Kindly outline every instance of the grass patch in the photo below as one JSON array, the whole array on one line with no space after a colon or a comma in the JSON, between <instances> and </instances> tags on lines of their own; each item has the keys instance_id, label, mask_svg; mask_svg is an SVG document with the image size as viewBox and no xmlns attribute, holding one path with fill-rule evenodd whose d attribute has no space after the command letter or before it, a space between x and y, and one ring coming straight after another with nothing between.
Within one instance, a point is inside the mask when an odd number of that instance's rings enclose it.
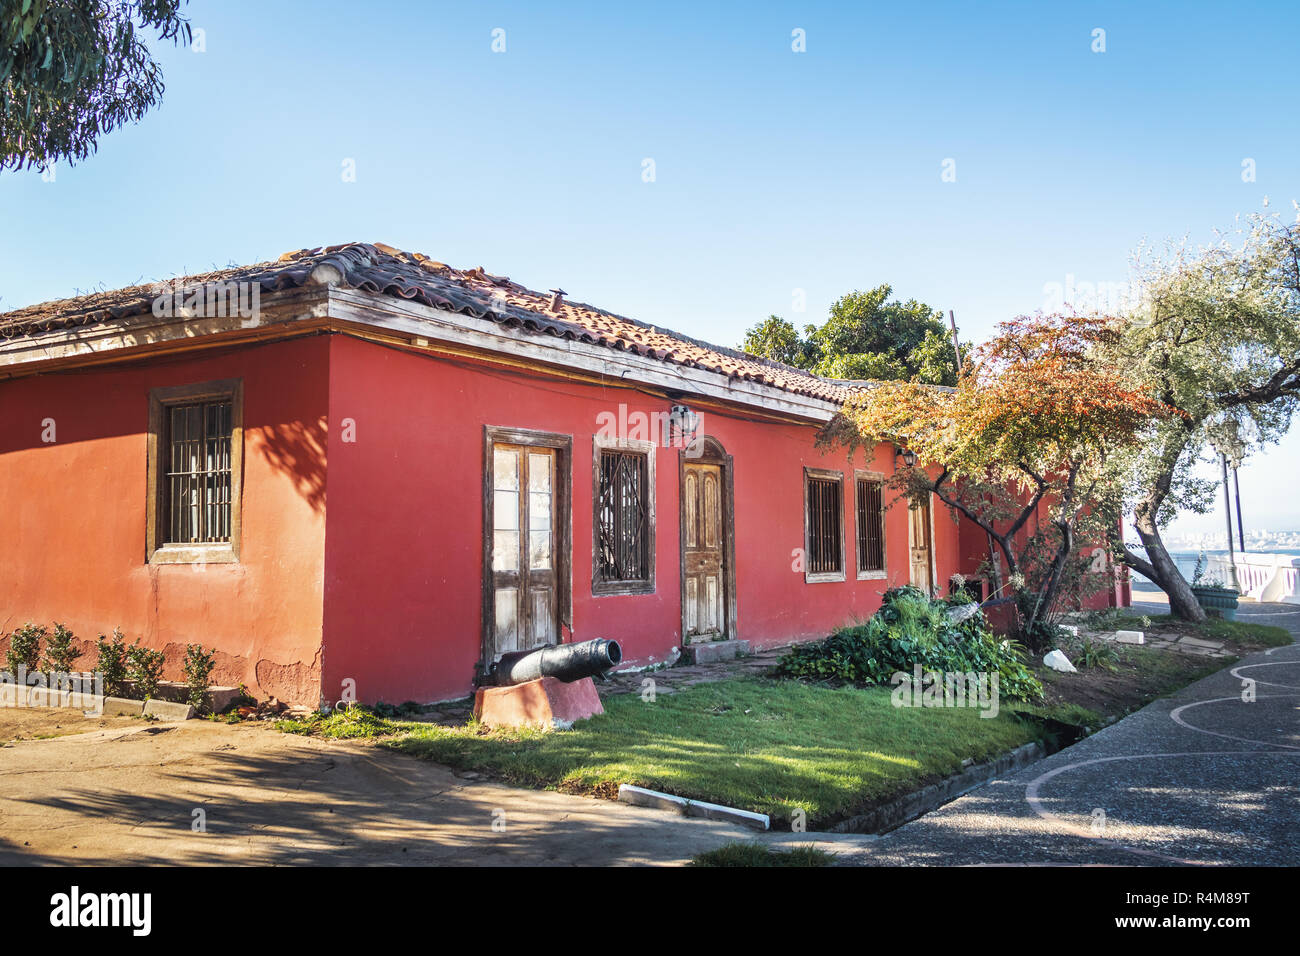
<instances>
[{"instance_id":1,"label":"grass patch","mask_svg":"<svg viewBox=\"0 0 1300 956\"><path fill-rule=\"evenodd\" d=\"M888 688L828 688L787 680L744 678L704 684L647 703L632 693L606 698L605 713L562 733L413 724L389 725L395 736L384 746L450 766L481 771L508 782L612 797L621 782L767 814L782 822L802 808L810 825L825 825L959 771L965 759L987 760L1040 737L1040 730L1005 707L995 718L981 718L974 708L895 708Z\"/></svg>"},{"instance_id":2,"label":"grass patch","mask_svg":"<svg viewBox=\"0 0 1300 956\"><path fill-rule=\"evenodd\" d=\"M420 725L412 721L401 721L379 716L367 708L355 707L331 712L328 716L316 712L305 717L279 720L275 725L277 729L284 732L335 739L377 738L402 734Z\"/></svg>"},{"instance_id":3,"label":"grass patch","mask_svg":"<svg viewBox=\"0 0 1300 956\"><path fill-rule=\"evenodd\" d=\"M1293 641L1292 635L1283 627L1237 620L1231 621L1218 618L1208 618L1202 622L1185 621L1171 614L1138 616L1120 611L1110 610L1095 613L1084 619L1085 625L1095 630L1109 630L1131 628L1139 623L1143 630L1156 634L1178 634L1225 642L1235 649L1247 650L1290 645Z\"/></svg>"},{"instance_id":4,"label":"grass patch","mask_svg":"<svg viewBox=\"0 0 1300 956\"><path fill-rule=\"evenodd\" d=\"M1292 643L1292 636L1286 629L1278 626L1211 618L1203 622L1192 624L1179 620L1170 615L1162 615L1152 619L1153 623L1168 624L1172 630L1178 630L1207 639L1224 641L1239 648L1284 646Z\"/></svg>"},{"instance_id":5,"label":"grass patch","mask_svg":"<svg viewBox=\"0 0 1300 956\"><path fill-rule=\"evenodd\" d=\"M787 822L796 808L805 811L810 825L825 825L960 771L965 760L984 761L1043 736L1041 728L1005 705L995 718L981 718L975 708L894 708L889 688L826 687L793 681L750 677L703 684L646 703L636 694L613 695L604 701L606 712L561 733L527 729L490 731L474 723L456 727L382 717L362 709L276 722L281 731L338 739L374 738L392 749L460 769L473 769L510 783L612 797L621 782L767 814Z\"/></svg>"},{"instance_id":6,"label":"grass patch","mask_svg":"<svg viewBox=\"0 0 1300 956\"><path fill-rule=\"evenodd\" d=\"M705 867L810 867L829 866L834 862L834 855L813 847L799 847L788 850L769 848L760 844L738 842L725 845L713 850L699 854L692 859L691 865Z\"/></svg>"}]
</instances>

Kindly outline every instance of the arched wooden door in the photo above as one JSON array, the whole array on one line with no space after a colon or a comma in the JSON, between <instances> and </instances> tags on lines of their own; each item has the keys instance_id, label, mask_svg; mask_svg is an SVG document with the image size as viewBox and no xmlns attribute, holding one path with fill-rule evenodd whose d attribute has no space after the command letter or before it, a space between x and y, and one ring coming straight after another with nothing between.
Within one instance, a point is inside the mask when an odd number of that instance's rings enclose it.
<instances>
[{"instance_id":1,"label":"arched wooden door","mask_svg":"<svg viewBox=\"0 0 1300 956\"><path fill-rule=\"evenodd\" d=\"M734 528L732 459L715 439L705 438L696 447L682 451L680 480L681 528L682 625L683 643L730 639L736 637L735 618Z\"/></svg>"}]
</instances>

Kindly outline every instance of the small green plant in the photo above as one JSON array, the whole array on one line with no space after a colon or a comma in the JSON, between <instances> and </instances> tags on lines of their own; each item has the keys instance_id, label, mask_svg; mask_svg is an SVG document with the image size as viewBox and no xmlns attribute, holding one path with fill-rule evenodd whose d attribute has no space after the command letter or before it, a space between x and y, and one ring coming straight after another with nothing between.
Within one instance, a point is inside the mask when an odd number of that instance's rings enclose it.
<instances>
[{"instance_id":1,"label":"small green plant","mask_svg":"<svg viewBox=\"0 0 1300 956\"><path fill-rule=\"evenodd\" d=\"M1117 669L1119 661L1119 655L1115 647L1111 643L1086 637L1080 642L1078 661L1081 666L1086 669L1097 668L1113 671Z\"/></svg>"},{"instance_id":2,"label":"small green plant","mask_svg":"<svg viewBox=\"0 0 1300 956\"><path fill-rule=\"evenodd\" d=\"M210 676L215 664L215 648L206 651L201 644L187 645L184 663L184 673L187 686L187 702L193 706L197 712L203 712L207 705L207 696L210 684Z\"/></svg>"},{"instance_id":3,"label":"small green plant","mask_svg":"<svg viewBox=\"0 0 1300 956\"><path fill-rule=\"evenodd\" d=\"M75 634L62 624L55 622L54 633L47 642L45 656L45 667L48 672L66 674L72 672L76 661L83 653L74 647Z\"/></svg>"},{"instance_id":4,"label":"small green plant","mask_svg":"<svg viewBox=\"0 0 1300 956\"><path fill-rule=\"evenodd\" d=\"M102 676L104 693L110 696L120 696L124 693L128 672L127 650L120 628L115 628L111 642L102 633L96 643L97 655L96 671Z\"/></svg>"},{"instance_id":5,"label":"small green plant","mask_svg":"<svg viewBox=\"0 0 1300 956\"><path fill-rule=\"evenodd\" d=\"M155 698L165 661L164 651L151 649L140 645L138 640L127 651L128 677L135 685L135 689L141 699L147 700Z\"/></svg>"},{"instance_id":6,"label":"small green plant","mask_svg":"<svg viewBox=\"0 0 1300 956\"><path fill-rule=\"evenodd\" d=\"M6 653L6 669L16 675L20 668L24 668L29 672L35 672L39 666L41 641L47 636L47 630L44 626L27 623L10 634L10 645Z\"/></svg>"}]
</instances>

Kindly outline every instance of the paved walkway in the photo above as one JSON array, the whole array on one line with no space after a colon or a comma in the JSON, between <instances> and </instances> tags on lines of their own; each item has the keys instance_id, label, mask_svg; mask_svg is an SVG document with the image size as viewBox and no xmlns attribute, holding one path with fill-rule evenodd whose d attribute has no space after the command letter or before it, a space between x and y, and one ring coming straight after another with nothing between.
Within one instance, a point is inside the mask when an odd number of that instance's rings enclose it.
<instances>
[{"instance_id":1,"label":"paved walkway","mask_svg":"<svg viewBox=\"0 0 1300 956\"><path fill-rule=\"evenodd\" d=\"M497 785L423 761L356 742L332 742L279 733L265 724L235 725L195 720L135 729L114 729L53 739L21 741L0 750L0 865L60 864L561 865L681 864L700 852L753 834L739 827L583 797ZM201 819L207 832L193 829Z\"/></svg>"},{"instance_id":2,"label":"paved walkway","mask_svg":"<svg viewBox=\"0 0 1300 956\"><path fill-rule=\"evenodd\" d=\"M837 847L845 863L910 865L1009 864L1075 864L1154 865L1191 864L1300 865L1300 644L1248 655L1236 665L1201 680L1041 762L984 787L883 837ZM1281 625L1300 636L1300 608L1271 605L1242 605L1238 619ZM1255 702L1242 701L1244 681L1254 681Z\"/></svg>"}]
</instances>

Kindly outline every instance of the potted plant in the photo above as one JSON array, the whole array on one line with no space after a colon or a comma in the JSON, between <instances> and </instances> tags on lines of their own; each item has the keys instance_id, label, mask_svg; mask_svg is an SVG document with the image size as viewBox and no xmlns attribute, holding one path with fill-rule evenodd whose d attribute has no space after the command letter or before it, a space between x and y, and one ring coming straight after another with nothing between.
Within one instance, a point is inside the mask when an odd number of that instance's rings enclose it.
<instances>
[{"instance_id":1,"label":"potted plant","mask_svg":"<svg viewBox=\"0 0 1300 956\"><path fill-rule=\"evenodd\" d=\"M1220 617L1226 620L1235 620L1239 596L1239 592L1236 588L1227 587L1217 573L1206 574L1206 558L1202 551L1197 560L1191 584L1191 589L1201 607L1211 616Z\"/></svg>"}]
</instances>

